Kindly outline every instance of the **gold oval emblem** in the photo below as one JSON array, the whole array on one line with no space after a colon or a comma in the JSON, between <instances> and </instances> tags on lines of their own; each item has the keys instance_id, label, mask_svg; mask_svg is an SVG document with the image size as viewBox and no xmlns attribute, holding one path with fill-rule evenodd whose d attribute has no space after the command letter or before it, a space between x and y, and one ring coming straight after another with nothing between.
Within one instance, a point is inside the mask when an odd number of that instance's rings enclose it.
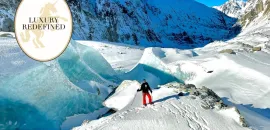
<instances>
[{"instance_id":1,"label":"gold oval emblem","mask_svg":"<svg viewBox=\"0 0 270 130\"><path fill-rule=\"evenodd\" d=\"M17 41L22 50L31 58L35 60L44 62L52 60L58 57L64 52L68 45L70 41L72 33L72 17L71 12L65 0L22 0L16 12L15 19L15 33Z\"/></svg>"}]
</instances>

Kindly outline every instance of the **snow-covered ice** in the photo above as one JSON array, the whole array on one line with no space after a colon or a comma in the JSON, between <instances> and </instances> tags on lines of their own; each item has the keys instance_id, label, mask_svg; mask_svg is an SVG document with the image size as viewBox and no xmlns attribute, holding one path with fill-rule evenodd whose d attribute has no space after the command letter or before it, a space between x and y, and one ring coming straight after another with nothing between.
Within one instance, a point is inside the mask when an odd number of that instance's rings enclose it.
<instances>
[{"instance_id":1,"label":"snow-covered ice","mask_svg":"<svg viewBox=\"0 0 270 130\"><path fill-rule=\"evenodd\" d=\"M269 112L269 91L270 77L269 54L267 50L264 50L260 52L253 52L246 50L251 47L235 43L233 44L238 39L233 39L227 42L223 42L219 41L211 43L202 48L187 50L183 50L167 48L155 48L137 49L137 51L143 51L140 53L141 58L136 60L138 64L133 64L131 69L122 74L126 76L131 75L129 79L140 81L144 78L149 79L150 85L155 88L161 84L166 84L160 82L159 78L165 75L153 72L139 66L146 65L171 75L168 77L176 77L180 79L186 83L192 83L199 87L206 86L212 89L229 104L238 108L247 121L251 128L256 129L266 129L270 128L270 122L268 114ZM122 108L121 112L130 109L122 107L125 106L134 98L134 91L138 86L134 88L130 88L131 92L124 94L129 96L121 105L117 110ZM141 95L137 94L132 106L137 107L141 106ZM122 46L120 47L127 53L122 55L122 59L130 59L133 55ZM219 52L224 49L233 49L236 53L235 55L231 54L220 54ZM103 50L99 50L100 53L106 53L102 55L107 59L111 59L109 58L115 55L110 55ZM115 108L120 105L111 103L110 107ZM111 48L119 48L119 46L110 44ZM155 101L159 97L154 95L159 91L157 91L153 95ZM243 37L241 42L245 42L245 37ZM250 45L257 45L253 41ZM143 75L137 78L134 75ZM112 96L113 99L117 99L117 97ZM91 43L86 42L89 46ZM104 46L102 44L98 46ZM106 101L108 105L108 100Z\"/></svg>"},{"instance_id":2,"label":"snow-covered ice","mask_svg":"<svg viewBox=\"0 0 270 130\"><path fill-rule=\"evenodd\" d=\"M131 103L135 100L137 89L141 88L140 87L140 83L136 81L123 81L115 91L115 93L107 99L104 101L104 105L109 108L111 108L116 110L120 110L122 109Z\"/></svg>"}]
</instances>

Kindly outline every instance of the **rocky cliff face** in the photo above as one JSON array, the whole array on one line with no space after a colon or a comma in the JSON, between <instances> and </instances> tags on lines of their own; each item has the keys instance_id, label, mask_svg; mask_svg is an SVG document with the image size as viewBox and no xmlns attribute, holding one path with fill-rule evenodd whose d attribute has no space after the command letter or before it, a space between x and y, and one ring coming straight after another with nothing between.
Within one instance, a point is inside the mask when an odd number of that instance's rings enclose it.
<instances>
[{"instance_id":1,"label":"rocky cliff face","mask_svg":"<svg viewBox=\"0 0 270 130\"><path fill-rule=\"evenodd\" d=\"M262 26L268 23L269 23L270 4L270 0L249 0L245 2L246 1L240 0L229 0L224 4L220 6L216 6L212 8L214 8L221 11L229 16L234 17L239 19L238 21L241 26L242 26L242 29L249 27L253 27L253 29L255 25L257 27Z\"/></svg>"},{"instance_id":2,"label":"rocky cliff face","mask_svg":"<svg viewBox=\"0 0 270 130\"><path fill-rule=\"evenodd\" d=\"M20 1L18 0L0 0L0 31L14 31L14 21L13 23L16 8L18 5Z\"/></svg>"},{"instance_id":3,"label":"rocky cliff face","mask_svg":"<svg viewBox=\"0 0 270 130\"><path fill-rule=\"evenodd\" d=\"M214 6L213 8L217 9L231 17L239 18L240 17L244 14L244 10L246 5L246 2L242 0L230 0L228 1L224 4L220 6Z\"/></svg>"},{"instance_id":4,"label":"rocky cliff face","mask_svg":"<svg viewBox=\"0 0 270 130\"><path fill-rule=\"evenodd\" d=\"M214 40L219 40L227 38L232 35L234 35L235 30L233 26L236 20L227 16L219 11L208 7L195 1L185 0L174 0L170 1L158 0L153 1L151 0L67 0L72 12L74 26L73 39L78 39L102 41L119 42L144 46L154 46L175 47L186 48L202 46ZM1 31L14 31L13 26L13 19L19 0L8 1L6 0L1 0L0 2L1 10L0 23Z\"/></svg>"},{"instance_id":5,"label":"rocky cliff face","mask_svg":"<svg viewBox=\"0 0 270 130\"><path fill-rule=\"evenodd\" d=\"M245 11L245 14L241 17L239 21L242 26L245 27L256 24L258 24L263 21L269 21L270 7L270 0L249 0L247 3Z\"/></svg>"}]
</instances>

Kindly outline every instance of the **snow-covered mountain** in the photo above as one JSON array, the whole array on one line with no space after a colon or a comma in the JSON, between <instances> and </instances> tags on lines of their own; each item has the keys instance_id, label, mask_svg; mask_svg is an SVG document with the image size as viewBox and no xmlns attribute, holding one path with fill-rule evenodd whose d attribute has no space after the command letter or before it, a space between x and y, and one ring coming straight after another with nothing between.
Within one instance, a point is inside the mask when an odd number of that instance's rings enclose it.
<instances>
[{"instance_id":1,"label":"snow-covered mountain","mask_svg":"<svg viewBox=\"0 0 270 130\"><path fill-rule=\"evenodd\" d=\"M229 0L223 5L216 7L219 11L208 7L193 0L175 0L169 1L157 0L153 1L147 0L138 0L134 1L126 0L67 0L73 15L74 24L73 39L119 42L127 44L146 46L177 47L182 48L203 46L208 43L215 40L221 40L234 37L235 35L239 33L241 28L235 24L237 20L224 15L226 14L230 16L239 18L238 21L243 28L259 24L263 21L268 21L269 11L269 0L250 0L246 2L239 0ZM20 1L16 0L9 1L5 0L0 0L0 31L14 31L13 20L16 8Z\"/></svg>"},{"instance_id":2,"label":"snow-covered mountain","mask_svg":"<svg viewBox=\"0 0 270 130\"><path fill-rule=\"evenodd\" d=\"M245 29L247 27L252 27L256 26L257 29L259 27L257 26L262 26L268 23L266 22L269 21L270 7L270 1L268 0L250 0L246 1L240 0L229 0L224 4L220 6L215 6L214 8L221 11L229 16L234 17L239 19L238 21L242 27L242 29Z\"/></svg>"},{"instance_id":3,"label":"snow-covered mountain","mask_svg":"<svg viewBox=\"0 0 270 130\"><path fill-rule=\"evenodd\" d=\"M138 0L134 1L130 0L67 0L72 12L74 25L73 39L104 41L119 42L129 44L145 46L181 47L182 48L198 46L202 46L214 40L221 40L236 35L232 32L233 26L236 20L227 16L219 11L215 10L193 0L172 0L168 1L160 0ZM0 6L6 7L0 10L3 16L0 19L0 26L2 31L12 31L13 27L7 28L6 24L12 23L14 13L18 3L17 0L14 0L11 5L5 0L0 0Z\"/></svg>"},{"instance_id":4,"label":"snow-covered mountain","mask_svg":"<svg viewBox=\"0 0 270 130\"><path fill-rule=\"evenodd\" d=\"M220 6L216 6L212 7L226 14L231 17L240 18L244 13L245 8L246 4L247 3L243 0L230 0L228 1L222 5Z\"/></svg>"},{"instance_id":5,"label":"snow-covered mountain","mask_svg":"<svg viewBox=\"0 0 270 130\"><path fill-rule=\"evenodd\" d=\"M246 4L245 10L245 14L241 17L239 21L243 28L250 27L255 27L262 26L268 24L269 24L270 12L270 0L249 0Z\"/></svg>"}]
</instances>

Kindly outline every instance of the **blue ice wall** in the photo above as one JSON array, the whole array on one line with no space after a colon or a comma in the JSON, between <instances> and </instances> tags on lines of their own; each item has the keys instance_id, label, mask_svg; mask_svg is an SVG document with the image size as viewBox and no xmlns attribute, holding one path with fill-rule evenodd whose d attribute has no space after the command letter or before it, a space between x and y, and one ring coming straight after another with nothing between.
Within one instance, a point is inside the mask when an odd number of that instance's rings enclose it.
<instances>
[{"instance_id":1,"label":"blue ice wall","mask_svg":"<svg viewBox=\"0 0 270 130\"><path fill-rule=\"evenodd\" d=\"M71 44L63 54L58 59L59 64L61 68L65 74L70 80L72 82L75 84L79 82L86 81L94 81L100 83L106 84L109 82L120 82L115 72L110 65L103 57L101 54L94 49L90 47L85 46L72 41Z\"/></svg>"},{"instance_id":2,"label":"blue ice wall","mask_svg":"<svg viewBox=\"0 0 270 130\"><path fill-rule=\"evenodd\" d=\"M9 43L0 43L1 56L0 59L0 112L0 129L59 129L62 122L69 116L73 116L74 114L89 113L102 107L102 102L111 91L108 85L118 81L115 73L106 60L93 49L82 49L88 47L77 45L79 44L73 41L61 57L51 62L43 63L35 61L27 57L20 49L17 45L16 41L11 40ZM90 87L93 91L89 92L80 88ZM91 81L99 86L92 86Z\"/></svg>"}]
</instances>

